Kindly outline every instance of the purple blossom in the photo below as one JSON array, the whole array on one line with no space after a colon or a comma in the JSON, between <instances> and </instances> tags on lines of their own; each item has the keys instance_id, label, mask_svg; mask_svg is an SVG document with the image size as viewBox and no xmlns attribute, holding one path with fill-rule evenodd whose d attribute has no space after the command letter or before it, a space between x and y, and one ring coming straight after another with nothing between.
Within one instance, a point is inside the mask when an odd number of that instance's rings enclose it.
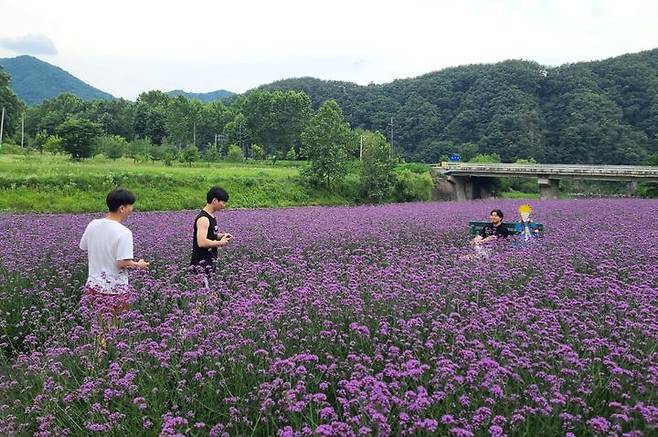
<instances>
[{"instance_id":1,"label":"purple blossom","mask_svg":"<svg viewBox=\"0 0 658 437\"><path fill-rule=\"evenodd\" d=\"M536 423L575 434L649 435L658 428L658 407L654 395L658 384L657 325L658 301L658 228L646 225L648 217L658 216L656 201L601 199L533 202L537 220L546 224L546 237L528 244L512 239L498 246L489 260L463 259L471 251L466 223L485 215L489 208L500 207L512 217L518 201L407 204L387 206L227 211L218 216L221 227L237 236L221 253L217 272L206 289L202 279L188 273L191 212L134 214L129 223L138 253L153 262L149 272L131 272L130 308L112 321L107 308L96 308L82 292L86 271L85 256L76 247L81 230L94 215L0 215L0 271L0 344L8 365L0 380L0 435L63 435L89 432L229 436L274 433L298 437L306 435L412 435L416 434L491 435L542 434ZM623 211L623 220L612 220L600 211Z\"/></svg>"}]
</instances>

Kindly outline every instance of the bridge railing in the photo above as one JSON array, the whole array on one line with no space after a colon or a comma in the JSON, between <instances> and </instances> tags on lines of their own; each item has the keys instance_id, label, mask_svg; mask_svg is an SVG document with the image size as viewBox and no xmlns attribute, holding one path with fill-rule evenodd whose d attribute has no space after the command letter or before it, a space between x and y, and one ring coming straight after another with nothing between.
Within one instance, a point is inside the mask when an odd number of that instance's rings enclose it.
<instances>
[{"instance_id":1,"label":"bridge railing","mask_svg":"<svg viewBox=\"0 0 658 437\"><path fill-rule=\"evenodd\" d=\"M450 163L447 165L431 165L435 170L446 173L495 173L516 174L539 175L595 175L628 176L658 178L658 167L644 166L620 165L595 165L573 164L511 164L489 163Z\"/></svg>"}]
</instances>

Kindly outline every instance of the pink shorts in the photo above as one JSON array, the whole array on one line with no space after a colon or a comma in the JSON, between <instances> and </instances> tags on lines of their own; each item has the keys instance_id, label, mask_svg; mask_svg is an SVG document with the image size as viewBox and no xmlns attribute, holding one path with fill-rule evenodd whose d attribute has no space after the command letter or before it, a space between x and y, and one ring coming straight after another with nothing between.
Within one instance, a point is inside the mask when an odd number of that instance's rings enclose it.
<instances>
[{"instance_id":1,"label":"pink shorts","mask_svg":"<svg viewBox=\"0 0 658 437\"><path fill-rule=\"evenodd\" d=\"M88 298L91 308L95 310L95 311L103 309L110 309L113 315L118 315L129 310L129 293L112 294L104 293L93 287L85 287L85 293Z\"/></svg>"}]
</instances>

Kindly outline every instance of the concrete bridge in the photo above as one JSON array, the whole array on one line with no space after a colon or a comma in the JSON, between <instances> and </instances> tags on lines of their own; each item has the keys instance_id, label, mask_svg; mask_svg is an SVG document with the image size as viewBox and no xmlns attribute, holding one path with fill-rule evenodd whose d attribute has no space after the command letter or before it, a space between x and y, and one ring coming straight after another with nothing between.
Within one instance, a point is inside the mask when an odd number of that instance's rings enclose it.
<instances>
[{"instance_id":1,"label":"concrete bridge","mask_svg":"<svg viewBox=\"0 0 658 437\"><path fill-rule=\"evenodd\" d=\"M548 164L488 164L452 162L432 166L432 170L435 176L449 184L443 186L444 190L452 190L457 200L465 200L491 197L490 181L486 178L499 177L512 177L537 178L542 199L559 199L559 183L561 179L581 179L627 181L633 185L640 181L649 181L658 182L658 167L644 166L600 165Z\"/></svg>"}]
</instances>

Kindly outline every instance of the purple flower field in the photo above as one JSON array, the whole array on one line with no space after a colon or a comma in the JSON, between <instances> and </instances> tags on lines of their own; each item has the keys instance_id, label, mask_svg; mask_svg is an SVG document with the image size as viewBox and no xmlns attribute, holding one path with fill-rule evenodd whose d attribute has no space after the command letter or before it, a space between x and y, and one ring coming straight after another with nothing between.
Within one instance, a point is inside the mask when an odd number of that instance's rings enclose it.
<instances>
[{"instance_id":1,"label":"purple flower field","mask_svg":"<svg viewBox=\"0 0 658 437\"><path fill-rule=\"evenodd\" d=\"M135 255L151 261L151 271L131 273L131 309L110 327L98 323L80 294L86 275L86 254L76 247L85 225L98 215L0 215L0 350L0 435L76 436L97 435L268 435L291 436L332 435L609 435L646 436L658 434L658 201L637 200L532 201L534 219L545 224L546 237L527 245L515 240L499 246L491 259L459 259L469 252L468 220L485 220L491 207L499 207L514 221L519 201L405 204L384 206L225 211L217 214L220 229L236 236L220 257L220 266L208 292L200 279L187 273L195 212L135 213L127 224L135 235Z\"/></svg>"}]
</instances>

